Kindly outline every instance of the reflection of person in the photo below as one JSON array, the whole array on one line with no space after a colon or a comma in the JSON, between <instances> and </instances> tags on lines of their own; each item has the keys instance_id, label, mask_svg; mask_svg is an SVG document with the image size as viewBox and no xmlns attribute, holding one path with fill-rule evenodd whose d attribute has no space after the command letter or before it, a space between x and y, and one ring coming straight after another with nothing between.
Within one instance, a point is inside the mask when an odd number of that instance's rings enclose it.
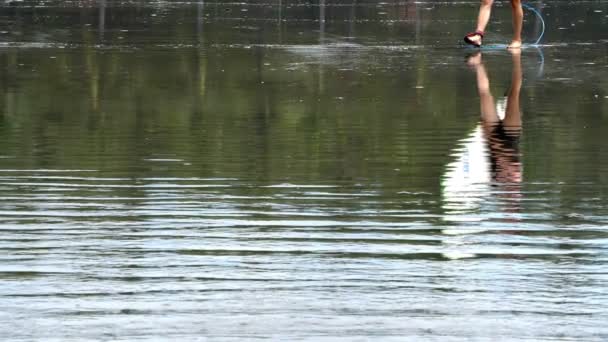
<instances>
[{"instance_id":1,"label":"reflection of person","mask_svg":"<svg viewBox=\"0 0 608 342\"><path fill-rule=\"evenodd\" d=\"M479 47L483 44L482 43L484 32L490 18L492 6L494 0L481 0L481 3L477 21L477 26L475 31L467 34L464 38L465 43ZM521 47L522 43L521 35L523 23L523 12L521 0L510 0L512 11L512 15L513 37L511 42L507 47L511 49L518 49Z\"/></svg>"},{"instance_id":2,"label":"reflection of person","mask_svg":"<svg viewBox=\"0 0 608 342\"><path fill-rule=\"evenodd\" d=\"M522 180L520 156L518 143L521 132L521 116L519 96L522 83L522 74L520 50L511 50L512 65L511 85L506 95L506 106L501 110L500 101L498 107L490 90L490 83L480 53L469 58L467 63L476 71L477 86L480 99L481 121L489 152L492 179L496 184L500 185L507 195L519 197L519 184Z\"/></svg>"},{"instance_id":3,"label":"reflection of person","mask_svg":"<svg viewBox=\"0 0 608 342\"><path fill-rule=\"evenodd\" d=\"M522 168L518 145L521 129L521 114L519 105L519 96L522 80L520 50L510 50L513 64L511 86L504 99L495 100L491 92L488 75L479 52L469 58L467 64L475 71L481 111L481 122L471 134L461 142L461 146L455 150L456 160L447 166L447 171L442 182L444 202L444 206L450 213L446 218L452 221L456 220L477 221L483 219L477 215L472 216L468 213L476 212L484 206L489 195L496 190L496 196L505 200L501 211L506 212L518 211L520 193L520 184L522 180Z\"/></svg>"}]
</instances>

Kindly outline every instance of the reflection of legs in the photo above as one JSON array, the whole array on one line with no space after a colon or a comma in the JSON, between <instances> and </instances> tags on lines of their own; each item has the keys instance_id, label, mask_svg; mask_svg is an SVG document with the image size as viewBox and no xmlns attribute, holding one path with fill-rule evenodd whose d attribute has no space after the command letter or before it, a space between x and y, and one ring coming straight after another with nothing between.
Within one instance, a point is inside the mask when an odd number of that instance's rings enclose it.
<instances>
[{"instance_id":1,"label":"reflection of legs","mask_svg":"<svg viewBox=\"0 0 608 342\"><path fill-rule=\"evenodd\" d=\"M511 85L507 93L505 116L502 122L504 135L501 139L503 146L494 153L497 167L496 180L505 185L503 189L505 192L504 197L517 201L512 202L512 208L509 210L519 210L518 201L521 195L519 185L522 180L522 167L519 158L518 138L521 133L521 128L520 91L522 84L521 49L510 49L512 60Z\"/></svg>"},{"instance_id":2,"label":"reflection of legs","mask_svg":"<svg viewBox=\"0 0 608 342\"><path fill-rule=\"evenodd\" d=\"M521 0L511 0L512 14L513 34L513 38L511 43L507 47L513 49L520 48L522 44L522 40L521 36L523 21L523 11L521 3Z\"/></svg>"},{"instance_id":3,"label":"reflection of legs","mask_svg":"<svg viewBox=\"0 0 608 342\"><path fill-rule=\"evenodd\" d=\"M468 64L473 67L476 73L477 86L480 99L481 118L485 126L486 125L491 126L499 121L499 118L496 112L495 101L490 89L490 84L487 72L481 58L481 52L468 59Z\"/></svg>"},{"instance_id":4,"label":"reflection of legs","mask_svg":"<svg viewBox=\"0 0 608 342\"><path fill-rule=\"evenodd\" d=\"M498 117L494 99L491 92L489 77L481 59L481 53L474 55L467 60L467 64L475 70L478 93L480 98L481 118L484 139L488 148L488 155L490 164L492 181L499 186L499 198L505 199L503 209L507 212L519 212L519 199L521 195L520 185L522 178L521 164L519 160L518 143L517 138L521 131L521 115L519 109L519 95L522 82L522 73L520 57L520 49L511 49L513 63L512 74L512 84L507 95L507 106L504 120L501 125L499 115Z\"/></svg>"},{"instance_id":5,"label":"reflection of legs","mask_svg":"<svg viewBox=\"0 0 608 342\"><path fill-rule=\"evenodd\" d=\"M521 115L519 99L520 91L522 84L521 54L519 49L512 49L511 51L513 67L512 68L512 75L511 86L507 94L507 100L505 117L503 121L504 124L507 129L511 128L517 130L521 127Z\"/></svg>"}]
</instances>

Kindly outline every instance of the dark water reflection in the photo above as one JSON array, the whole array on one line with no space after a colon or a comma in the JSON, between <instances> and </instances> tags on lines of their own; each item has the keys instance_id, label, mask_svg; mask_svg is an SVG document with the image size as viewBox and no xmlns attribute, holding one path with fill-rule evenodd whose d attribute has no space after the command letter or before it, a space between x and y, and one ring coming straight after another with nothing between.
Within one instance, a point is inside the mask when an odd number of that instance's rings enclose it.
<instances>
[{"instance_id":1,"label":"dark water reflection","mask_svg":"<svg viewBox=\"0 0 608 342\"><path fill-rule=\"evenodd\" d=\"M13 2L0 5L0 269L0 337L4 340L195 340L207 337L220 340L265 339L282 340L382 339L467 340L602 340L607 338L608 280L607 144L604 136L608 115L607 46L608 2L552 2L540 7L548 25L543 46L525 48L520 55L494 48L475 55L457 45L474 21L477 2L336 2L312 3L279 0L246 3L113 1ZM509 10L498 3L488 43L506 43L510 34ZM540 33L540 23L527 12L524 32L529 42Z\"/></svg>"}]
</instances>

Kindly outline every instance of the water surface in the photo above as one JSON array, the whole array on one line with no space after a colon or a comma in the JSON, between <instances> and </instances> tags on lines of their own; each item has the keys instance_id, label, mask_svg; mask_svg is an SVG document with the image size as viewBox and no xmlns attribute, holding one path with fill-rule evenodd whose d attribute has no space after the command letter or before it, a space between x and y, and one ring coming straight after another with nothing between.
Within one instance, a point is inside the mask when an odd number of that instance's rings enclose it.
<instances>
[{"instance_id":1,"label":"water surface","mask_svg":"<svg viewBox=\"0 0 608 342\"><path fill-rule=\"evenodd\" d=\"M501 48L485 49L480 56L459 44L463 34L473 27L478 2L267 1L250 2L38 1L11 2L0 5L0 327L0 339L10 341L157 340L439 340L598 341L608 339L608 208L608 144L604 134L608 123L608 1L553 2L535 5L548 25L541 46L527 46L518 57ZM495 47L508 42L511 22L507 4L498 2L486 41ZM527 10L524 37L531 43L543 32L539 19Z\"/></svg>"}]
</instances>

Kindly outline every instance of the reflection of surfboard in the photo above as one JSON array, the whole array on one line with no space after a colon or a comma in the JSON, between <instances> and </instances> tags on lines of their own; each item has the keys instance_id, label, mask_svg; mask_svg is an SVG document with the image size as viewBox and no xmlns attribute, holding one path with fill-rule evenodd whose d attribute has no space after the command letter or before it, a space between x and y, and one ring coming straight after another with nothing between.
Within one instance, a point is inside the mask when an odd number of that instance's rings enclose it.
<instances>
[{"instance_id":1,"label":"reflection of surfboard","mask_svg":"<svg viewBox=\"0 0 608 342\"><path fill-rule=\"evenodd\" d=\"M467 138L462 140L458 148L454 150L452 154L456 159L447 165L447 169L442 180L442 186L443 208L446 212L444 219L451 221L470 222L478 222L482 220L478 211L492 194L491 182L493 182L491 168L491 164L489 159L490 153L486 138L480 122ZM504 120L506 107L506 98L499 98L496 102L496 114L500 120Z\"/></svg>"},{"instance_id":2,"label":"reflection of surfboard","mask_svg":"<svg viewBox=\"0 0 608 342\"><path fill-rule=\"evenodd\" d=\"M488 149L483 133L481 124L478 124L468 137L460 141L459 147L452 151L455 160L447 165L447 169L442 180L442 186L443 208L445 212L444 220L455 223L444 228L442 232L446 237L442 240L446 251L441 254L445 257L452 260L475 257L466 244L463 235L485 232L485 228L481 227L483 218L479 215L479 211L490 190L491 175L488 160Z\"/></svg>"},{"instance_id":3,"label":"reflection of surfboard","mask_svg":"<svg viewBox=\"0 0 608 342\"><path fill-rule=\"evenodd\" d=\"M457 160L447 165L447 171L442 179L442 183L444 207L447 211L456 215L447 219L464 220L474 220L476 219L462 217L457 214L468 212L478 208L490 190L490 183L491 179L490 168L487 158L488 154L487 148L483 134L481 124L479 124L475 129L467 138L463 140L461 146L454 151Z\"/></svg>"},{"instance_id":4,"label":"reflection of surfboard","mask_svg":"<svg viewBox=\"0 0 608 342\"><path fill-rule=\"evenodd\" d=\"M465 211L478 208L480 203L490 192L491 175L489 157L489 152L486 139L482 130L481 124L478 124L474 131L466 138L462 140L459 148L455 149L452 154L457 159L448 165L442 181L444 208L451 212ZM500 120L504 120L506 108L506 98L499 98L496 102L496 112Z\"/></svg>"}]
</instances>

